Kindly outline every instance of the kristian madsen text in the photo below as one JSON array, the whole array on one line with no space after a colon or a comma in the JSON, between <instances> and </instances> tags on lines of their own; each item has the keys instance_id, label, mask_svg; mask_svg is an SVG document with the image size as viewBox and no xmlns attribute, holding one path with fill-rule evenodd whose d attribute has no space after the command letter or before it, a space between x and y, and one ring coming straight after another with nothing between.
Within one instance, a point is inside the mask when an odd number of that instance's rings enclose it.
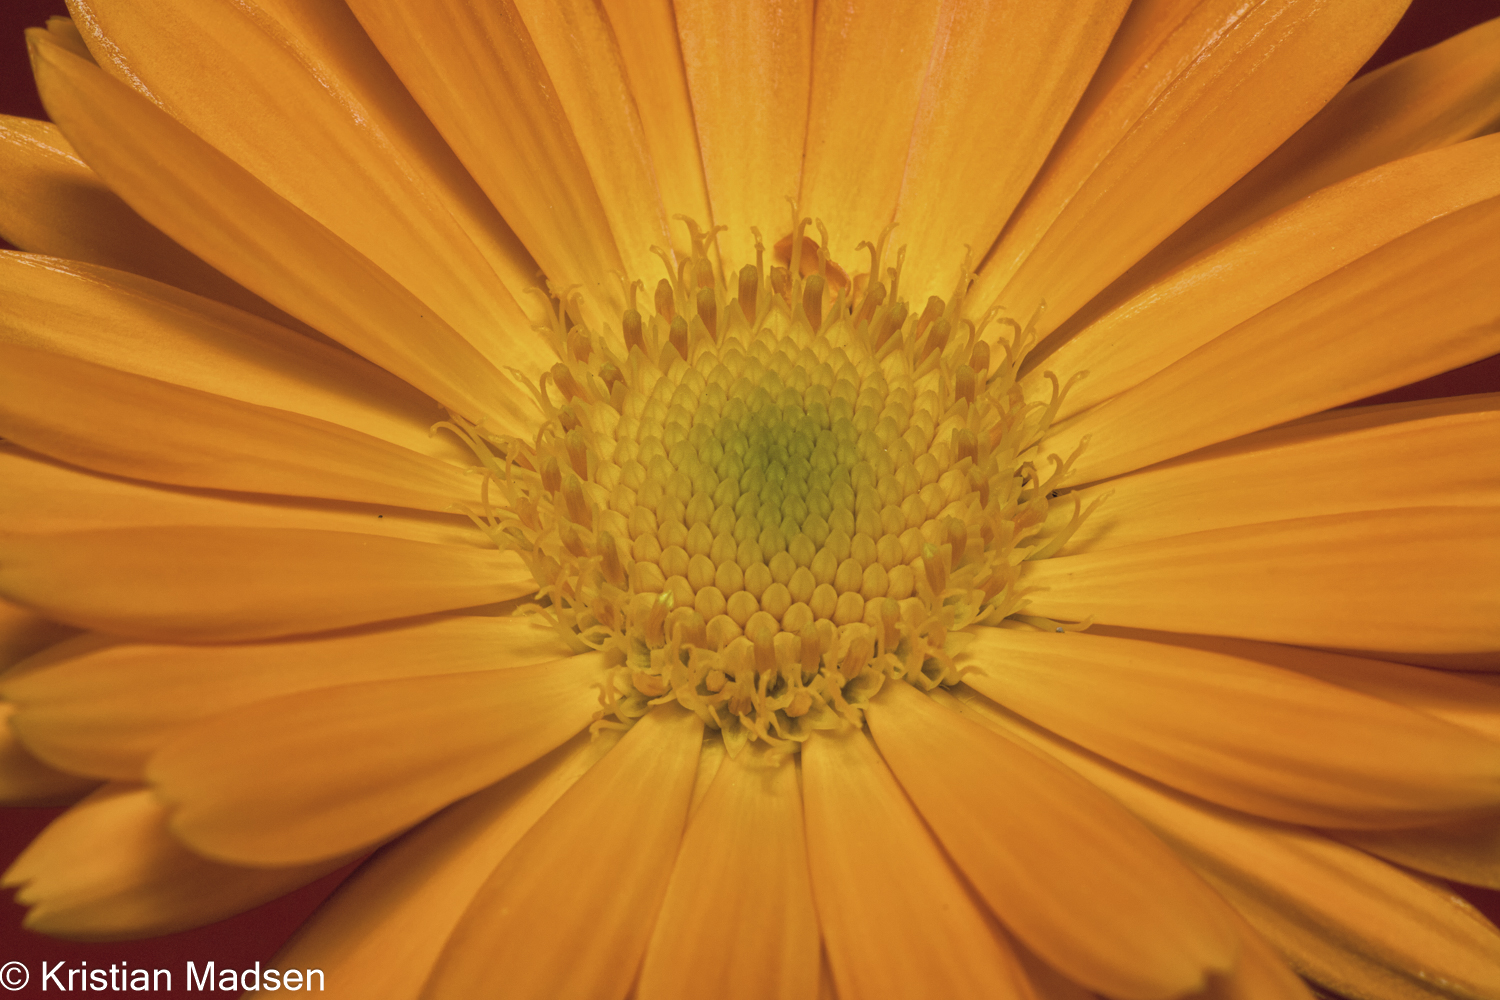
<instances>
[{"instance_id":1,"label":"kristian madsen text","mask_svg":"<svg viewBox=\"0 0 1500 1000\"><path fill-rule=\"evenodd\" d=\"M259 961L251 968L240 970L229 968L218 969L212 960L199 967L194 961L187 961L185 971L186 991L223 991L233 993L245 991L322 991L326 988L322 969L262 969ZM61 960L51 967L45 960L42 964L41 989L64 991L140 991L171 992L174 986L172 971L165 969L130 968L123 962L89 969L87 961L71 967Z\"/></svg>"}]
</instances>

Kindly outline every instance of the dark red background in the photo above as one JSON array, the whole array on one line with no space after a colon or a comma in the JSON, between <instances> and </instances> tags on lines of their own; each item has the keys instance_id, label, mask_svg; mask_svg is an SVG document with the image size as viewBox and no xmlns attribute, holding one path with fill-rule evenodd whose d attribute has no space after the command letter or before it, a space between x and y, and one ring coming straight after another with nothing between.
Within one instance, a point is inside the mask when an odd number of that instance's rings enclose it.
<instances>
[{"instance_id":1,"label":"dark red background","mask_svg":"<svg viewBox=\"0 0 1500 1000\"><path fill-rule=\"evenodd\" d=\"M222 967L242 968L268 959L305 918L351 869L344 869L286 897L229 920L182 934L139 942L99 943L62 942L34 935L19 927L23 909L5 899L0 901L0 963L19 959L32 968L32 985L17 996L39 995L39 962L66 960L70 966L85 960L92 969L125 960L133 967L170 967L179 981L186 960L215 961ZM45 117L32 85L22 31L28 26L40 26L49 15L67 13L62 0L0 0L0 113ZM1500 14L1500 0L1414 0L1405 18L1365 68L1372 69ZM1374 398L1381 402L1500 390L1500 355ZM0 866L6 866L59 809L0 809ZM1464 890L1494 918L1500 918L1500 893Z\"/></svg>"}]
</instances>

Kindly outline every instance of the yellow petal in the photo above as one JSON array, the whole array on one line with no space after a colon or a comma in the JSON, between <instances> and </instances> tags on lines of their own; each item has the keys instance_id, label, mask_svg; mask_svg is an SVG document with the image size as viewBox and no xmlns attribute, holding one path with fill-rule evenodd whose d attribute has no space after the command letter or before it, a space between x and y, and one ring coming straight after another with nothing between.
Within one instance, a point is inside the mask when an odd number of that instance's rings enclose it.
<instances>
[{"instance_id":1,"label":"yellow petal","mask_svg":"<svg viewBox=\"0 0 1500 1000\"><path fill-rule=\"evenodd\" d=\"M148 3L123 3L118 0L75 0L75 12L104 68L145 95L189 129L375 263L479 348L494 364L529 368L533 377L556 360L534 336L516 299L534 280L535 265L401 85L342 3L263 0L252 8L223 0L152 0Z\"/></svg>"},{"instance_id":2,"label":"yellow petal","mask_svg":"<svg viewBox=\"0 0 1500 1000\"><path fill-rule=\"evenodd\" d=\"M1500 611L1500 521L1493 507L1408 508L1318 516L1210 530L1025 564L1022 585L1034 588L1028 613L1077 622L1091 616L1101 623L1348 649L1452 653L1495 652Z\"/></svg>"},{"instance_id":3,"label":"yellow petal","mask_svg":"<svg viewBox=\"0 0 1500 1000\"><path fill-rule=\"evenodd\" d=\"M1477 137L1492 131L1500 113L1500 70L1492 56L1500 40L1500 18L1496 18L1352 80L1318 114L1245 176L1139 263L1142 273L1159 272L1319 189L1392 161Z\"/></svg>"},{"instance_id":4,"label":"yellow petal","mask_svg":"<svg viewBox=\"0 0 1500 1000\"><path fill-rule=\"evenodd\" d=\"M1500 815L1491 814L1431 826L1398 830L1335 831L1331 835L1353 846L1406 867L1453 881L1500 890Z\"/></svg>"},{"instance_id":5,"label":"yellow petal","mask_svg":"<svg viewBox=\"0 0 1500 1000\"><path fill-rule=\"evenodd\" d=\"M536 423L535 406L492 364L427 306L337 235L271 191L248 172L101 69L33 36L33 61L39 89L51 116L88 164L137 212L180 244L243 285L472 420L487 415L498 428L530 428Z\"/></svg>"},{"instance_id":6,"label":"yellow petal","mask_svg":"<svg viewBox=\"0 0 1500 1000\"><path fill-rule=\"evenodd\" d=\"M119 269L167 283L280 323L298 325L292 318L204 263L140 218L87 167L52 123L0 114L0 173L8 179L0 195L0 236L22 250Z\"/></svg>"},{"instance_id":7,"label":"yellow petal","mask_svg":"<svg viewBox=\"0 0 1500 1000\"><path fill-rule=\"evenodd\" d=\"M719 239L725 270L732 275L757 260L751 226L760 227L768 249L784 234L778 230L792 220L786 198L795 195L801 184L813 50L813 3L809 0L677 0L674 5L714 223L729 228Z\"/></svg>"},{"instance_id":8,"label":"yellow petal","mask_svg":"<svg viewBox=\"0 0 1500 1000\"><path fill-rule=\"evenodd\" d=\"M150 641L226 642L311 632L503 601L535 590L529 572L514 553L460 546L432 544L346 532L285 529L179 527L82 531L39 536L0 535L0 596L72 625Z\"/></svg>"},{"instance_id":9,"label":"yellow petal","mask_svg":"<svg viewBox=\"0 0 1500 1000\"><path fill-rule=\"evenodd\" d=\"M891 162L902 165L895 244L908 246L900 284L917 304L933 293L947 296L957 282L966 249L972 252L971 267L977 267L1042 164L1104 54L1128 4L1119 0L1090 0L1086 3L956 4L945 6L923 81L910 146Z\"/></svg>"},{"instance_id":10,"label":"yellow petal","mask_svg":"<svg viewBox=\"0 0 1500 1000\"><path fill-rule=\"evenodd\" d=\"M1079 744L1157 780L1226 806L1291 822L1358 828L1406 826L1500 804L1500 744L1422 713L1288 670L1219 652L1106 636L981 629L960 661L978 668L965 682L1019 714Z\"/></svg>"},{"instance_id":11,"label":"yellow petal","mask_svg":"<svg viewBox=\"0 0 1500 1000\"><path fill-rule=\"evenodd\" d=\"M0 432L20 446L88 469L177 485L385 504L441 512L475 494L475 481L463 468L328 422L127 373L46 351L0 344Z\"/></svg>"},{"instance_id":12,"label":"yellow petal","mask_svg":"<svg viewBox=\"0 0 1500 1000\"><path fill-rule=\"evenodd\" d=\"M0 322L5 342L35 348L235 399L314 417L370 434L415 451L471 465L473 454L446 434L432 434L430 427L447 416L441 407L389 373L344 351L172 287L116 270L30 255L0 252Z\"/></svg>"},{"instance_id":13,"label":"yellow petal","mask_svg":"<svg viewBox=\"0 0 1500 1000\"><path fill-rule=\"evenodd\" d=\"M618 731L603 731L597 739L582 734L512 776L453 805L378 852L348 878L268 964L278 968L321 968L344 993L366 1000L409 1000L419 993L440 952L473 897L504 856L553 804L618 741Z\"/></svg>"},{"instance_id":14,"label":"yellow petal","mask_svg":"<svg viewBox=\"0 0 1500 1000\"><path fill-rule=\"evenodd\" d=\"M866 716L876 745L933 832L990 908L1025 945L1083 987L1123 1000L1163 1000L1202 990L1211 974L1228 972L1235 965L1236 935L1219 902L1170 851L1115 803L1064 768L945 709L907 683L891 683L870 703Z\"/></svg>"},{"instance_id":15,"label":"yellow petal","mask_svg":"<svg viewBox=\"0 0 1500 1000\"><path fill-rule=\"evenodd\" d=\"M113 784L103 787L55 820L25 850L5 874L4 886L19 887L16 900L31 907L24 926L47 935L84 940L133 939L171 933L207 924L244 911L295 889L346 863L349 858L338 858L315 865L277 868L253 868L223 865L199 857L176 840L167 829L167 809L151 790L134 785Z\"/></svg>"},{"instance_id":16,"label":"yellow petal","mask_svg":"<svg viewBox=\"0 0 1500 1000\"><path fill-rule=\"evenodd\" d=\"M183 646L125 643L88 637L49 651L43 665L29 664L3 680L6 697L21 709L11 724L33 750L58 767L120 780L141 780L149 756L183 730L211 716L283 695L359 682L476 671L554 661L572 654L553 629L522 618L463 617L432 619L398 627L279 642L221 646Z\"/></svg>"},{"instance_id":17,"label":"yellow petal","mask_svg":"<svg viewBox=\"0 0 1500 1000\"><path fill-rule=\"evenodd\" d=\"M1330 419L1263 431L1088 488L1049 508L1049 521L1060 529L1074 513L1074 499L1086 508L1098 497L1107 497L1058 552L1070 555L1189 533L1251 523L1372 510L1437 505L1500 507L1500 479L1487 471L1475 457L1500 453L1500 393L1333 412Z\"/></svg>"},{"instance_id":18,"label":"yellow petal","mask_svg":"<svg viewBox=\"0 0 1500 1000\"><path fill-rule=\"evenodd\" d=\"M513 3L477 5L457 0L428 3L419 8L393 0L356 0L348 4L386 61L537 262L559 289L578 283L591 307L618 310L624 303L617 280L609 275L623 270L607 215L577 137L534 43Z\"/></svg>"},{"instance_id":19,"label":"yellow petal","mask_svg":"<svg viewBox=\"0 0 1500 1000\"><path fill-rule=\"evenodd\" d=\"M650 712L546 813L505 858L471 904L443 953L422 996L624 997L635 977L682 838L702 736L702 722L692 714L668 706Z\"/></svg>"},{"instance_id":20,"label":"yellow petal","mask_svg":"<svg viewBox=\"0 0 1500 1000\"><path fill-rule=\"evenodd\" d=\"M1036 745L1104 789L1173 846L1220 891L1295 970L1326 989L1347 996L1375 996L1409 1000L1491 996L1500 990L1500 932L1451 890L1331 840L1313 831L1258 819L1205 803L1146 781L972 695L962 703L981 722Z\"/></svg>"},{"instance_id":21,"label":"yellow petal","mask_svg":"<svg viewBox=\"0 0 1500 1000\"><path fill-rule=\"evenodd\" d=\"M37 759L19 740L10 724L15 714L15 706L0 702L0 803L9 806L54 805L73 802L96 786L97 782L90 778L57 770Z\"/></svg>"},{"instance_id":22,"label":"yellow petal","mask_svg":"<svg viewBox=\"0 0 1500 1000\"><path fill-rule=\"evenodd\" d=\"M687 828L644 961L635 994L642 1000L702 995L731 1000L758 1000L769 997L812 1000L817 996L820 939L808 871L796 759L746 751L723 761L709 792ZM703 931L718 924L724 914L734 914L733 944Z\"/></svg>"},{"instance_id":23,"label":"yellow petal","mask_svg":"<svg viewBox=\"0 0 1500 1000\"><path fill-rule=\"evenodd\" d=\"M301 864L364 848L415 824L444 806L517 771L582 731L598 707L599 654L589 654L558 661L499 669L362 682L299 692L246 706L190 728L153 755L146 771L152 785L173 808L172 831L201 854L225 861L261 865Z\"/></svg>"},{"instance_id":24,"label":"yellow petal","mask_svg":"<svg viewBox=\"0 0 1500 1000\"><path fill-rule=\"evenodd\" d=\"M1298 129L1355 73L1398 19L1406 3L1389 0L1354 7L1285 0L1247 6L1234 0L1194 4L1164 1L1133 5L1074 115L982 270L973 295L983 305L997 298L1024 321L1043 300L1048 304L1039 329L1047 333Z\"/></svg>"},{"instance_id":25,"label":"yellow petal","mask_svg":"<svg viewBox=\"0 0 1500 1000\"><path fill-rule=\"evenodd\" d=\"M0 674L34 653L77 634L77 630L69 626L56 622L7 602L0 600ZM6 481L8 489L11 481L0 474L0 481Z\"/></svg>"},{"instance_id":26,"label":"yellow petal","mask_svg":"<svg viewBox=\"0 0 1500 1000\"><path fill-rule=\"evenodd\" d=\"M980 908L866 736L856 730L837 735L818 732L802 750L805 813L812 883L825 945L839 994L844 997L983 998L1027 997L1028 991L1021 969L989 915Z\"/></svg>"},{"instance_id":27,"label":"yellow petal","mask_svg":"<svg viewBox=\"0 0 1500 1000\"><path fill-rule=\"evenodd\" d=\"M1500 266L1500 198L1494 198L1451 213L1399 237L1250 318L1137 385L1053 429L1041 445L1042 451L1070 455L1085 435L1092 439L1075 466L1074 482L1087 482L1129 471L1215 443L1354 400L1462 365L1500 350L1500 284L1489 280Z\"/></svg>"},{"instance_id":28,"label":"yellow petal","mask_svg":"<svg viewBox=\"0 0 1500 1000\"><path fill-rule=\"evenodd\" d=\"M1500 194L1500 136L1491 136L1387 164L1322 191L1264 219L1192 259L1129 299L1090 321L1053 354L1033 363L1027 380L1035 394L1040 387L1042 369L1052 370L1065 380L1086 369L1090 376L1071 389L1058 415L1063 419L1136 385L1248 319L1384 245L1443 216ZM1096 310L1092 303L1074 321L1083 320Z\"/></svg>"}]
</instances>

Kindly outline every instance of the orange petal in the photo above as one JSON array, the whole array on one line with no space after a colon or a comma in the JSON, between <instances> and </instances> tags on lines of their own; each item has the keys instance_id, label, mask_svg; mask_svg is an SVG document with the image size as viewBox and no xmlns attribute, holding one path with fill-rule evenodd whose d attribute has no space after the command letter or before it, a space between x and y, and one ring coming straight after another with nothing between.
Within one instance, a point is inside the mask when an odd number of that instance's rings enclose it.
<instances>
[{"instance_id":1,"label":"orange petal","mask_svg":"<svg viewBox=\"0 0 1500 1000\"><path fill-rule=\"evenodd\" d=\"M38 536L0 535L0 596L69 624L145 640L180 642L227 642L303 633L503 601L535 590L529 573L515 553L409 541L348 532L283 529L180 527L83 531Z\"/></svg>"},{"instance_id":2,"label":"orange petal","mask_svg":"<svg viewBox=\"0 0 1500 1000\"><path fill-rule=\"evenodd\" d=\"M977 267L1026 190L1074 108L1110 42L1128 4L1119 0L1090 0L1086 3L973 3L945 5L923 80L909 148L890 160L901 169L895 244L908 246L900 284L914 303L935 292L946 297L957 283L966 252L971 252L970 267ZM872 114L883 106L879 99L867 100Z\"/></svg>"},{"instance_id":3,"label":"orange petal","mask_svg":"<svg viewBox=\"0 0 1500 1000\"><path fill-rule=\"evenodd\" d=\"M1500 507L1500 480L1474 461L1476 456L1500 454L1500 393L1332 412L1329 419L1263 431L1088 488L1051 507L1048 520L1060 529L1073 514L1075 500L1086 508L1097 498L1108 496L1058 552L1067 556L1194 532L1251 523L1372 510L1437 505Z\"/></svg>"},{"instance_id":4,"label":"orange petal","mask_svg":"<svg viewBox=\"0 0 1500 1000\"><path fill-rule=\"evenodd\" d=\"M802 759L809 859L820 924L838 992L843 996L986 998L1025 997L1029 991L1017 960L988 914L980 908L866 736L856 730L837 735L819 732L803 746Z\"/></svg>"},{"instance_id":5,"label":"orange petal","mask_svg":"<svg viewBox=\"0 0 1500 1000\"><path fill-rule=\"evenodd\" d=\"M36 652L77 634L75 629L4 601L0 601L0 675L19 662ZM10 479L0 475L0 481L5 481L9 491Z\"/></svg>"},{"instance_id":6,"label":"orange petal","mask_svg":"<svg viewBox=\"0 0 1500 1000\"><path fill-rule=\"evenodd\" d=\"M879 750L945 849L992 910L1027 947L1082 986L1120 1000L1163 1000L1202 990L1212 974L1228 972L1236 963L1236 935L1220 901L1158 840L1115 803L1064 768L940 706L907 683L889 683L869 705L866 717Z\"/></svg>"},{"instance_id":7,"label":"orange petal","mask_svg":"<svg viewBox=\"0 0 1500 1000\"><path fill-rule=\"evenodd\" d=\"M0 703L0 804L7 806L57 805L71 803L97 786L95 780L55 769L35 757L18 739L10 723L15 713L15 707L7 703Z\"/></svg>"},{"instance_id":8,"label":"orange petal","mask_svg":"<svg viewBox=\"0 0 1500 1000\"><path fill-rule=\"evenodd\" d=\"M1043 168L981 270L974 292L977 303L998 299L1024 320L1045 300L1040 332L1048 332L1284 141L1330 99L1377 47L1405 8L1404 0L1387 0L1355 7L1282 0L1247 6L1234 0L1192 4L1162 0L1133 4L1093 80Z\"/></svg>"},{"instance_id":9,"label":"orange petal","mask_svg":"<svg viewBox=\"0 0 1500 1000\"><path fill-rule=\"evenodd\" d=\"M114 784L103 787L52 822L16 860L4 876L5 887L18 887L17 901L31 908L24 921L28 929L53 936L86 940L133 939L171 933L207 924L244 911L293 890L348 862L344 857L309 866L262 868L228 866L204 859L184 847L167 829L167 809L151 790L139 786Z\"/></svg>"},{"instance_id":10,"label":"orange petal","mask_svg":"<svg viewBox=\"0 0 1500 1000\"><path fill-rule=\"evenodd\" d=\"M497 427L529 433L537 419L535 407L501 372L427 306L351 246L123 84L33 33L33 61L39 89L50 114L89 165L145 219L225 274L472 420L488 415Z\"/></svg>"},{"instance_id":11,"label":"orange petal","mask_svg":"<svg viewBox=\"0 0 1500 1000\"><path fill-rule=\"evenodd\" d=\"M20 446L91 470L185 486L343 500L442 511L476 494L476 482L463 468L328 422L127 373L51 352L0 344L0 432Z\"/></svg>"},{"instance_id":12,"label":"orange petal","mask_svg":"<svg viewBox=\"0 0 1500 1000\"><path fill-rule=\"evenodd\" d=\"M809 0L679 0L674 5L714 223L728 227L718 241L728 275L758 261L750 227L759 226L767 248L784 233L778 231L792 220L786 198L795 196L801 183L811 86L814 4Z\"/></svg>"},{"instance_id":13,"label":"orange petal","mask_svg":"<svg viewBox=\"0 0 1500 1000\"><path fill-rule=\"evenodd\" d=\"M1405 872L1309 830L1269 822L1213 806L1153 784L970 695L962 704L980 722L1028 741L1078 771L1122 803L1192 863L1299 973L1327 989L1346 996L1377 996L1413 1000L1491 996L1500 990L1500 932L1448 888Z\"/></svg>"},{"instance_id":14,"label":"orange petal","mask_svg":"<svg viewBox=\"0 0 1500 1000\"><path fill-rule=\"evenodd\" d=\"M1500 805L1500 744L1418 712L1293 671L1223 653L1122 638L981 628L961 661L981 670L965 679L969 685L1029 719L1141 773L1214 802L1290 822L1360 828L1413 825L1461 811Z\"/></svg>"},{"instance_id":15,"label":"orange petal","mask_svg":"<svg viewBox=\"0 0 1500 1000\"><path fill-rule=\"evenodd\" d=\"M819 964L819 930L809 879L796 760L747 750L723 762L706 798L689 823L644 960L635 994L642 1000L702 995L731 1000L758 1000L765 997L816 1000ZM736 929L731 943L703 932L727 913L734 914Z\"/></svg>"},{"instance_id":16,"label":"orange petal","mask_svg":"<svg viewBox=\"0 0 1500 1000\"><path fill-rule=\"evenodd\" d=\"M301 864L364 848L409 827L446 805L519 770L582 731L598 708L601 657L591 654L557 661L497 669L362 682L299 692L239 708L187 730L153 755L147 769L150 782L173 808L172 831L203 855L230 862L260 865Z\"/></svg>"},{"instance_id":17,"label":"orange petal","mask_svg":"<svg viewBox=\"0 0 1500 1000\"><path fill-rule=\"evenodd\" d=\"M120 271L32 255L0 252L0 315L5 341L240 400L321 419L379 437L414 451L472 465L473 453L446 435L434 435L429 428L447 417L441 407L397 378L350 353L175 288Z\"/></svg>"},{"instance_id":18,"label":"orange petal","mask_svg":"<svg viewBox=\"0 0 1500 1000\"><path fill-rule=\"evenodd\" d=\"M479 892L445 949L422 996L624 997L634 979L681 843L702 737L702 722L694 715L669 706L651 711L522 838Z\"/></svg>"},{"instance_id":19,"label":"orange petal","mask_svg":"<svg viewBox=\"0 0 1500 1000\"><path fill-rule=\"evenodd\" d=\"M90 636L56 648L2 682L7 698L21 709L11 724L32 749L54 765L78 772L124 780L140 780L150 755L185 729L211 716L284 695L360 682L477 671L555 661L573 653L553 629L522 618L475 617L429 619L398 627L279 642L221 646L185 646L123 643Z\"/></svg>"},{"instance_id":20,"label":"orange petal","mask_svg":"<svg viewBox=\"0 0 1500 1000\"><path fill-rule=\"evenodd\" d=\"M1060 332L1063 336L1078 321L1095 316L1053 354L1033 363L1027 380L1034 395L1041 385L1041 369L1053 370L1064 380L1085 369L1091 376L1072 388L1058 413L1064 419L1138 384L1241 323L1381 247L1441 217L1500 194L1500 136L1491 136L1384 165L1320 192L1258 222L1161 277L1132 298L1097 316L1092 303Z\"/></svg>"},{"instance_id":21,"label":"orange petal","mask_svg":"<svg viewBox=\"0 0 1500 1000\"><path fill-rule=\"evenodd\" d=\"M535 265L380 56L343 3L262 0L252 8L225 0L151 0L143 4L114 0L75 0L74 10L104 69L145 95L198 136L339 237L432 308L498 366L518 365L534 377L557 359L534 335L516 300L534 280Z\"/></svg>"},{"instance_id":22,"label":"orange petal","mask_svg":"<svg viewBox=\"0 0 1500 1000\"><path fill-rule=\"evenodd\" d=\"M1399 830L1333 831L1331 835L1355 847L1409 868L1453 881L1500 890L1500 815L1490 814L1431 826Z\"/></svg>"},{"instance_id":23,"label":"orange petal","mask_svg":"<svg viewBox=\"0 0 1500 1000\"><path fill-rule=\"evenodd\" d=\"M595 738L582 734L510 777L451 806L378 852L348 878L268 964L278 968L321 968L341 990L366 1000L409 1000L420 991L446 941L481 885L518 841L557 800L617 742L618 731L605 731Z\"/></svg>"},{"instance_id":24,"label":"orange petal","mask_svg":"<svg viewBox=\"0 0 1500 1000\"><path fill-rule=\"evenodd\" d=\"M617 313L624 303L615 273L624 271L606 210L557 90L513 2L477 5L459 0L436 0L419 8L391 0L355 0L348 5L396 74L558 290L578 283L591 307ZM625 252L646 252L643 246Z\"/></svg>"},{"instance_id":25,"label":"orange petal","mask_svg":"<svg viewBox=\"0 0 1500 1000\"><path fill-rule=\"evenodd\" d=\"M1025 563L1022 585L1034 588L1028 613L1074 622L1091 616L1101 623L1349 649L1457 653L1496 651L1500 603L1500 521L1491 507L1422 507L1318 516L1209 530L1072 556Z\"/></svg>"},{"instance_id":26,"label":"orange petal","mask_svg":"<svg viewBox=\"0 0 1500 1000\"><path fill-rule=\"evenodd\" d=\"M119 269L151 278L239 308L275 322L301 326L292 318L207 265L140 218L87 167L52 123L0 114L0 171L8 180L0 196L0 236L22 250Z\"/></svg>"},{"instance_id":27,"label":"orange petal","mask_svg":"<svg viewBox=\"0 0 1500 1000\"><path fill-rule=\"evenodd\" d=\"M1042 451L1070 455L1086 435L1092 440L1075 465L1074 482L1087 482L1139 468L1199 448L1383 391L1479 359L1500 350L1500 283L1490 280L1500 267L1500 201L1498 197L1458 210L1397 238L1247 320L1135 386L1056 428L1041 444Z\"/></svg>"}]
</instances>

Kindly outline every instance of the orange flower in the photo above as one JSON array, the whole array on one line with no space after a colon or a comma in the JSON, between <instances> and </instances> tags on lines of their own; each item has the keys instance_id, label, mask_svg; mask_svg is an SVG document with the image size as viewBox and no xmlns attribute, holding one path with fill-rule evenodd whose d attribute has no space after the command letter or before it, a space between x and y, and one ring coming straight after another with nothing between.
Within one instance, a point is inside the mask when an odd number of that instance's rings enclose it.
<instances>
[{"instance_id":1,"label":"orange flower","mask_svg":"<svg viewBox=\"0 0 1500 1000\"><path fill-rule=\"evenodd\" d=\"M1345 85L1401 13L1400 2L885 3L292 0L82 0L29 41L50 124L5 118L0 233L29 252L0 255L0 454L10 515L0 542L0 596L36 652L0 679L10 729L0 780L9 800L78 799L6 873L39 931L83 938L148 936L207 923L288 891L379 847L272 964L324 970L330 990L349 997L1077 997L1158 1000L1205 993L1307 998L1300 979L1355 996L1500 996L1500 933L1437 879L1500 887L1492 819L1500 808L1500 692L1476 671L1500 671L1500 395L1332 410L1500 350L1500 214L1500 20Z\"/></svg>"}]
</instances>

